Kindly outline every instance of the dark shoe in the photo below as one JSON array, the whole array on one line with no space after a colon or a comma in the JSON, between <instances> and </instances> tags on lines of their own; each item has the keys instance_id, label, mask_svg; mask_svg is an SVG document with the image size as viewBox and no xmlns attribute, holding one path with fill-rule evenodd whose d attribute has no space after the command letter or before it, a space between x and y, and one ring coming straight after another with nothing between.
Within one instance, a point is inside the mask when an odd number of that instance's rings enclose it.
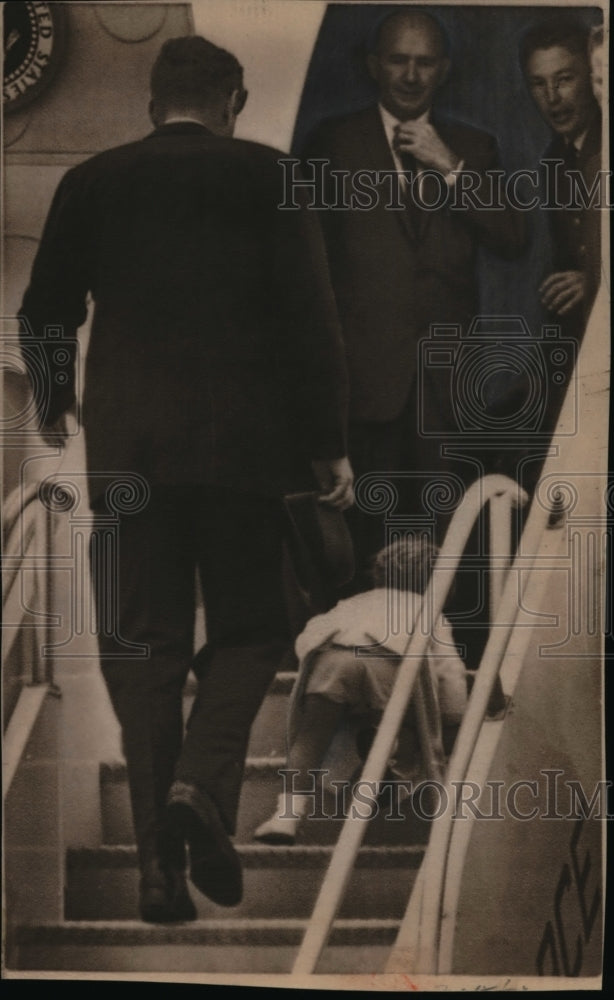
<instances>
[{"instance_id":1,"label":"dark shoe","mask_svg":"<svg viewBox=\"0 0 614 1000\"><path fill-rule=\"evenodd\" d=\"M190 878L194 885L214 902L224 906L234 906L241 901L243 893L241 864L238 856L225 830L217 808L211 798L192 785L177 781L171 787L168 798L167 813L169 824L183 835L188 844L190 853Z\"/></svg>"},{"instance_id":2,"label":"dark shoe","mask_svg":"<svg viewBox=\"0 0 614 1000\"><path fill-rule=\"evenodd\" d=\"M197 915L196 909L189 893L184 872L172 869L165 872L157 862L153 862L145 868L141 878L139 892L139 909L142 920L149 923L170 923L196 920Z\"/></svg>"}]
</instances>

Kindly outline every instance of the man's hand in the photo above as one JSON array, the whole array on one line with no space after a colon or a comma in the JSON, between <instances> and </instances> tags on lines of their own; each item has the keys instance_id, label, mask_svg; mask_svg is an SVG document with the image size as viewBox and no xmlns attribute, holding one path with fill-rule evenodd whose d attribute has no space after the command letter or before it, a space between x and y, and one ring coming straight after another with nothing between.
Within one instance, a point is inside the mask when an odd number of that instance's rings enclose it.
<instances>
[{"instance_id":1,"label":"man's hand","mask_svg":"<svg viewBox=\"0 0 614 1000\"><path fill-rule=\"evenodd\" d=\"M539 289L542 304L556 315L563 316L585 299L586 291L586 275L582 271L553 272L541 285Z\"/></svg>"},{"instance_id":2,"label":"man's hand","mask_svg":"<svg viewBox=\"0 0 614 1000\"><path fill-rule=\"evenodd\" d=\"M402 124L396 129L395 144L397 152L411 154L425 167L439 171L445 176L457 168L461 161L443 142L432 125L426 122L419 122L409 121Z\"/></svg>"},{"instance_id":3,"label":"man's hand","mask_svg":"<svg viewBox=\"0 0 614 1000\"><path fill-rule=\"evenodd\" d=\"M65 411L53 424L41 426L39 430L40 435L44 443L49 447L64 448L69 434L69 417L77 423L76 408L73 404L67 411Z\"/></svg>"},{"instance_id":4,"label":"man's hand","mask_svg":"<svg viewBox=\"0 0 614 1000\"><path fill-rule=\"evenodd\" d=\"M323 494L319 498L320 502L325 503L337 509L344 510L350 507L354 501L353 482L355 478L347 456L339 459L321 459L312 461L312 469Z\"/></svg>"}]
</instances>

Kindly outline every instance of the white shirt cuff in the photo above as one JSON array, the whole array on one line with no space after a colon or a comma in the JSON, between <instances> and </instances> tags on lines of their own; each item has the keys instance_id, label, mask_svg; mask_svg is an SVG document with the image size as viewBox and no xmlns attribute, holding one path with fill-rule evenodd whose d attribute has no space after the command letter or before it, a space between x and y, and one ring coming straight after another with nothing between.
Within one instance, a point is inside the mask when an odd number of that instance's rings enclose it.
<instances>
[{"instance_id":1,"label":"white shirt cuff","mask_svg":"<svg viewBox=\"0 0 614 1000\"><path fill-rule=\"evenodd\" d=\"M457 166L444 177L444 179L449 188L451 188L455 185L458 173L460 173L464 168L464 160L461 159Z\"/></svg>"}]
</instances>

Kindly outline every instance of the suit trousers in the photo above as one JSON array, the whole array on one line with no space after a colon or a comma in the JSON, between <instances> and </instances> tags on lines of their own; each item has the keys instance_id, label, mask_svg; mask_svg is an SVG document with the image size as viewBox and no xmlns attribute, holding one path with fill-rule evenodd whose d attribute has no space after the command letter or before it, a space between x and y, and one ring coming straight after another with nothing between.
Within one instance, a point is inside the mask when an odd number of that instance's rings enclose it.
<instances>
[{"instance_id":1,"label":"suit trousers","mask_svg":"<svg viewBox=\"0 0 614 1000\"><path fill-rule=\"evenodd\" d=\"M102 670L122 732L140 865L155 857L181 867L185 849L164 826L165 802L174 777L194 784L214 798L229 834L234 831L250 727L290 640L281 577L283 518L280 500L207 485L153 486L148 502L138 511L120 516L112 558L91 558ZM193 659L196 575L200 577L206 617L206 647ZM191 667L198 675L197 694L184 739L182 692ZM91 554L99 550L99 535L108 529L109 517L103 502L95 503Z\"/></svg>"},{"instance_id":2,"label":"suit trousers","mask_svg":"<svg viewBox=\"0 0 614 1000\"><path fill-rule=\"evenodd\" d=\"M484 473L484 459L475 450L464 448L461 443L450 450L449 417L431 404L433 414L425 414L425 396L419 392L414 380L403 410L394 420L380 423L353 421L349 429L349 451L356 479L356 505L347 514L354 542L357 568L358 590L370 589L369 568L373 555L390 540L389 531L392 527L427 531L435 544L441 544L450 520L468 485Z\"/></svg>"}]
</instances>

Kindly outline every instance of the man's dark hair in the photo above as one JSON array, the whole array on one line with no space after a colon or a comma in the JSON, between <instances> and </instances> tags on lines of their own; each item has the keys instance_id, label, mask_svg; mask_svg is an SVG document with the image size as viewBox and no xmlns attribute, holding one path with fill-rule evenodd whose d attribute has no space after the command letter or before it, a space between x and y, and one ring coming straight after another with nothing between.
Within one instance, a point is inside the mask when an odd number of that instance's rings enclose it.
<instances>
[{"instance_id":1,"label":"man's dark hair","mask_svg":"<svg viewBox=\"0 0 614 1000\"><path fill-rule=\"evenodd\" d=\"M442 58L449 56L450 44L448 35L443 25L434 15L427 11L410 7L401 7L383 17L376 25L369 40L368 47L369 52L376 53L385 29L388 25L396 20L403 20L412 21L416 24L422 23L428 25L439 40Z\"/></svg>"},{"instance_id":2,"label":"man's dark hair","mask_svg":"<svg viewBox=\"0 0 614 1000\"><path fill-rule=\"evenodd\" d=\"M588 26L582 21L572 15L558 14L530 25L522 37L519 49L519 57L521 66L524 72L529 59L535 51L547 49L554 47L561 47L573 54L580 54L588 59L588 45L590 32Z\"/></svg>"},{"instance_id":3,"label":"man's dark hair","mask_svg":"<svg viewBox=\"0 0 614 1000\"><path fill-rule=\"evenodd\" d=\"M167 40L163 45L153 66L150 81L152 102L158 112L179 107L201 107L229 96L234 89L239 91L239 111L247 96L243 86L243 68L234 55L199 36L186 36Z\"/></svg>"}]
</instances>

